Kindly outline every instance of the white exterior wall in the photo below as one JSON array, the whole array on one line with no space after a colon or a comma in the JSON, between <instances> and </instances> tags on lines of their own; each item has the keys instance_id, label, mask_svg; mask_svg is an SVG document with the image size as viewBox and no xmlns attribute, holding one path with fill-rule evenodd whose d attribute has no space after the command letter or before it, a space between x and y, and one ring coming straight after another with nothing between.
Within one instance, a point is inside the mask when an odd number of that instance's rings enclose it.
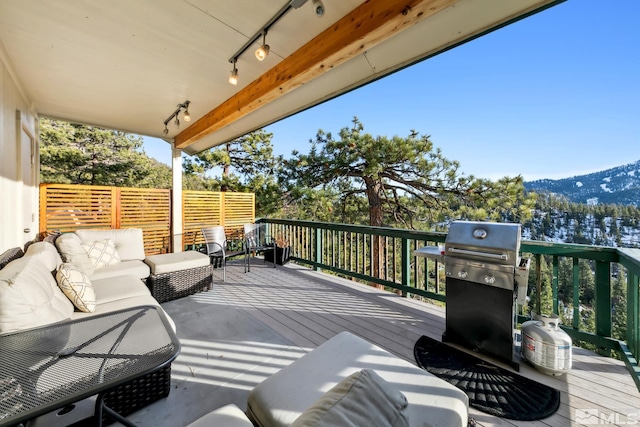
<instances>
[{"instance_id":1,"label":"white exterior wall","mask_svg":"<svg viewBox=\"0 0 640 427\"><path fill-rule=\"evenodd\" d=\"M39 159L37 115L29 109L29 103L8 62L4 48L0 44L0 253L12 247L20 246L37 236L39 224L38 190L39 176Z\"/></svg>"}]
</instances>

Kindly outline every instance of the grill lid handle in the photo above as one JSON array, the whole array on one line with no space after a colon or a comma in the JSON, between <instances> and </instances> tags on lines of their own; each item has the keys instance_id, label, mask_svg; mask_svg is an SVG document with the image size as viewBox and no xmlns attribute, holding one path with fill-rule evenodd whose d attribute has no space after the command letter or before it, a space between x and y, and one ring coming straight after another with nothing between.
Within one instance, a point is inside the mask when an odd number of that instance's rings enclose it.
<instances>
[{"instance_id":1,"label":"grill lid handle","mask_svg":"<svg viewBox=\"0 0 640 427\"><path fill-rule=\"evenodd\" d=\"M453 248L449 248L448 251L455 254L474 256L486 258L504 260L504 261L508 260L508 256L505 254L494 254L483 252L468 250Z\"/></svg>"}]
</instances>

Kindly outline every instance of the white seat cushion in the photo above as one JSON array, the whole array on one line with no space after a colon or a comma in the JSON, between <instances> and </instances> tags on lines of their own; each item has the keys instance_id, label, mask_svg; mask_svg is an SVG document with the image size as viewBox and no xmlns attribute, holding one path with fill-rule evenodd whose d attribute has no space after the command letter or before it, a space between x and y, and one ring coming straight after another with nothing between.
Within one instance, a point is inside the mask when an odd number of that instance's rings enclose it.
<instances>
[{"instance_id":1,"label":"white seat cushion","mask_svg":"<svg viewBox=\"0 0 640 427\"><path fill-rule=\"evenodd\" d=\"M92 280L97 303L102 304L138 296L151 296L151 293L145 284L137 277L133 275L124 274L115 278L107 278Z\"/></svg>"},{"instance_id":2,"label":"white seat cushion","mask_svg":"<svg viewBox=\"0 0 640 427\"><path fill-rule=\"evenodd\" d=\"M406 411L410 426L435 425L439 426L466 427L468 420L468 397L464 392L443 380L392 354L381 348L347 332L342 332L257 385L249 394L247 413L255 424L262 427L288 426L325 393L346 377L365 368L373 369L378 375L398 389L407 398L408 404Z\"/></svg>"},{"instance_id":3,"label":"white seat cushion","mask_svg":"<svg viewBox=\"0 0 640 427\"><path fill-rule=\"evenodd\" d=\"M156 275L205 266L209 265L210 261L208 256L202 253L195 251L185 251L185 252L162 254L149 256L145 259L145 263L149 265L152 274Z\"/></svg>"},{"instance_id":4,"label":"white seat cushion","mask_svg":"<svg viewBox=\"0 0 640 427\"><path fill-rule=\"evenodd\" d=\"M123 261L114 265L110 265L94 271L90 278L93 281L112 278L116 278L125 275L131 275L139 278L140 279L146 279L150 273L150 267L142 261L136 260L130 260L128 261Z\"/></svg>"}]
</instances>

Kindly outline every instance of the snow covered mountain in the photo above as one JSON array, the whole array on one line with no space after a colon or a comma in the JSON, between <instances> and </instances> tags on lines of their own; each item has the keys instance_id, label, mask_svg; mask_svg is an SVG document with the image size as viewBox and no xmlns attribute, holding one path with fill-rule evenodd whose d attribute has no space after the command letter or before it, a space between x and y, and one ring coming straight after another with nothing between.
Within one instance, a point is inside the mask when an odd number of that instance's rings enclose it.
<instances>
[{"instance_id":1,"label":"snow covered mountain","mask_svg":"<svg viewBox=\"0 0 640 427\"><path fill-rule=\"evenodd\" d=\"M526 190L541 193L548 192L566 197L570 201L577 203L592 204L614 204L640 206L640 160L633 163L594 173L557 180L543 179L524 183Z\"/></svg>"}]
</instances>

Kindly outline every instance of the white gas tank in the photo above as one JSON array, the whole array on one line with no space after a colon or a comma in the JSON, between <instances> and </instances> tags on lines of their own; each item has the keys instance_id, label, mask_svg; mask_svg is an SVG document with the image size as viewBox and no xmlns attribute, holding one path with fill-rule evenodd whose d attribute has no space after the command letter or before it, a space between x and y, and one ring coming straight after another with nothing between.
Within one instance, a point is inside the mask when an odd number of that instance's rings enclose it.
<instances>
[{"instance_id":1,"label":"white gas tank","mask_svg":"<svg viewBox=\"0 0 640 427\"><path fill-rule=\"evenodd\" d=\"M560 320L556 314L550 316L534 315L534 320L524 322L521 327L522 335L522 342L521 351L524 358L530 362L537 368L543 372L552 375L560 375L570 371L572 364L572 341L568 334L559 327Z\"/></svg>"}]
</instances>

